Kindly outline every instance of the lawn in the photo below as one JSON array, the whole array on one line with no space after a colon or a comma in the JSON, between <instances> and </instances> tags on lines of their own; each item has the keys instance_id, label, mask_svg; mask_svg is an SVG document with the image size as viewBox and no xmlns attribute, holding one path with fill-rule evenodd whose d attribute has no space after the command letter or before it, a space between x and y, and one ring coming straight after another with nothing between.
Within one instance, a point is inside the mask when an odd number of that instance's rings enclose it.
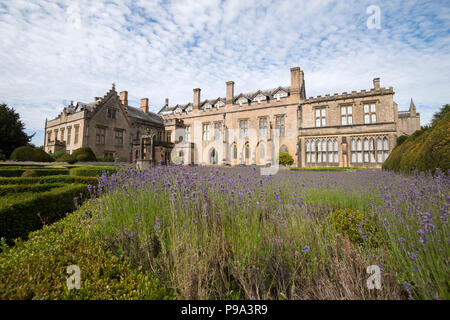
<instances>
[{"instance_id":1,"label":"lawn","mask_svg":"<svg viewBox=\"0 0 450 320\"><path fill-rule=\"evenodd\" d=\"M169 166L143 171L126 168L114 174L103 174L97 187L91 189L91 198L81 208L61 221L32 234L29 241L17 243L14 248L4 247L0 259L1 275L0 298L96 299L100 298L125 299L155 298L208 299L449 299L449 262L450 250L448 241L449 177L437 171L435 175L408 175L376 170L340 171L280 171L276 176L261 176L258 168L212 168ZM69 291L65 286L66 266L77 263L83 273L81 289ZM376 265L381 268L381 290L367 289L367 266Z\"/></svg>"}]
</instances>

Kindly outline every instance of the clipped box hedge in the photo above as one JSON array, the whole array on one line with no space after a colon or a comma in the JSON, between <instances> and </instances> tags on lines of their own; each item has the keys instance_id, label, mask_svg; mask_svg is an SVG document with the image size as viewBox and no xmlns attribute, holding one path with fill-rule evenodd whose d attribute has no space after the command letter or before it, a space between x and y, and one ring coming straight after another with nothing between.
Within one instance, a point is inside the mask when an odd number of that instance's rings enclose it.
<instances>
[{"instance_id":1,"label":"clipped box hedge","mask_svg":"<svg viewBox=\"0 0 450 320\"><path fill-rule=\"evenodd\" d=\"M36 184L43 184L58 183L65 184L70 183L98 185L98 181L96 177L90 177L86 176L82 177L72 176L58 175L56 176L30 177L31 178L21 177L13 177L9 178L5 177L0 177L0 185L13 185Z\"/></svg>"},{"instance_id":2,"label":"clipped box hedge","mask_svg":"<svg viewBox=\"0 0 450 320\"><path fill-rule=\"evenodd\" d=\"M3 177L21 177L24 172L32 170L33 171L39 176L65 175L69 175L69 169L65 168L50 168L36 169L24 168L20 169L16 168L0 168L0 176Z\"/></svg>"},{"instance_id":3,"label":"clipped box hedge","mask_svg":"<svg viewBox=\"0 0 450 320\"><path fill-rule=\"evenodd\" d=\"M94 166L89 167L87 166L82 167L71 168L70 171L70 175L75 176L89 176L93 177L102 175L104 170L108 175L110 175L116 173L119 169L121 167L115 166L104 166L106 167Z\"/></svg>"},{"instance_id":4,"label":"clipped box hedge","mask_svg":"<svg viewBox=\"0 0 450 320\"><path fill-rule=\"evenodd\" d=\"M114 255L110 250L105 250L98 241L91 239L88 231L94 222L85 214L83 210L95 210L91 207L84 207L55 223L40 230L31 233L29 241L20 241L13 247L3 246L3 250L0 254L0 299L53 300L67 299L71 300L78 299L107 299L122 300L175 299L175 293L170 289L163 287L155 276L149 272L135 267L130 259ZM77 290L67 290L67 266L77 264L81 270L81 288Z\"/></svg>"},{"instance_id":5,"label":"clipped box hedge","mask_svg":"<svg viewBox=\"0 0 450 320\"><path fill-rule=\"evenodd\" d=\"M5 185L0 185L0 196L3 196L7 194L18 193L32 192L33 193L45 192L56 188L63 187L64 185L60 183L49 183L47 184L27 184Z\"/></svg>"},{"instance_id":6,"label":"clipped box hedge","mask_svg":"<svg viewBox=\"0 0 450 320\"><path fill-rule=\"evenodd\" d=\"M80 194L84 199L89 195L86 185L76 184L78 185L69 185L38 194L27 195L24 199L18 198L14 201L8 201L0 206L0 238L4 236L9 243L14 239L19 237L26 238L29 232L40 229L44 224L49 224L58 220L66 215L67 213L75 210L75 204L74 197L80 198Z\"/></svg>"}]
</instances>

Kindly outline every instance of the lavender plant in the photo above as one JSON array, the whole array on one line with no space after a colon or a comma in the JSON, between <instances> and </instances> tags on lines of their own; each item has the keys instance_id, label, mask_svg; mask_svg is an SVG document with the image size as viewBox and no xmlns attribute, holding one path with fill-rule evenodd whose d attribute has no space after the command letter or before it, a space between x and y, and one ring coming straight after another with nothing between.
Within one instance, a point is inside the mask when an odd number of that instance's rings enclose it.
<instances>
[{"instance_id":1,"label":"lavender plant","mask_svg":"<svg viewBox=\"0 0 450 320\"><path fill-rule=\"evenodd\" d=\"M450 196L448 176L438 170L434 176L423 174L408 175L375 170L322 172L304 171L282 171L274 176L261 176L257 168L216 168L169 166L156 166L144 172L127 167L110 176L104 173L97 187L89 190L99 198L93 201L91 237L117 254L131 257L135 265L151 271L167 286L175 290L180 298L203 299L334 299L390 299L394 298L449 299L449 258L448 217ZM338 228L329 228L329 218L339 210L352 210L358 213L358 223L354 229L362 233L357 242L352 242L347 234ZM383 285L381 291L366 289L366 267L374 264L381 266L383 271ZM375 237L379 246L370 245ZM361 227L367 224L373 226L368 230Z\"/></svg>"}]
</instances>

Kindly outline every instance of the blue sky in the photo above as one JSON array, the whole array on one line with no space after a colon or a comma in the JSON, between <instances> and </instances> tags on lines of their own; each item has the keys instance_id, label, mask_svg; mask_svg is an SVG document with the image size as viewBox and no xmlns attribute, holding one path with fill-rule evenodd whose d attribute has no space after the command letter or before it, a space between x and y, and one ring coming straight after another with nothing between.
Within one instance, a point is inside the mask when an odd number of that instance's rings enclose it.
<instances>
[{"instance_id":1,"label":"blue sky","mask_svg":"<svg viewBox=\"0 0 450 320\"><path fill-rule=\"evenodd\" d=\"M20 114L29 133L37 132L33 142L37 145L43 145L43 131L45 119L56 117L69 100L88 102L106 93L114 82L118 91L128 90L130 104L138 107L140 98L149 97L152 112L158 111L167 96L171 104L192 102L192 88L202 87L202 98L211 98L225 95L225 81L234 80L236 93L287 85L290 81L289 67L299 66L305 71L307 97L371 88L373 77L380 77L382 86L393 86L396 93L394 99L399 105L399 110L406 110L412 97L421 115L422 124L427 123L440 106L450 102L450 1L330 1L326 0L304 1L229 0L161 1L44 1L0 0L0 102L14 107ZM365 10L371 5L379 6L381 15L380 29L369 29L366 22L369 17Z\"/></svg>"}]
</instances>

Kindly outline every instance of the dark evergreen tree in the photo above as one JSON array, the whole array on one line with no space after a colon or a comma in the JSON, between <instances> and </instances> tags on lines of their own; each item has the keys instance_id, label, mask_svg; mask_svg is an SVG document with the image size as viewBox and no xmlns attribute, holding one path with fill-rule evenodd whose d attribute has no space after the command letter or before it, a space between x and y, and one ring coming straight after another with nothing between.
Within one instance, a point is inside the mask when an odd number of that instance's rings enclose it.
<instances>
[{"instance_id":1,"label":"dark evergreen tree","mask_svg":"<svg viewBox=\"0 0 450 320\"><path fill-rule=\"evenodd\" d=\"M8 159L15 148L28 145L31 140L33 136L28 136L24 131L24 125L20 118L19 114L15 112L14 108L10 108L5 104L0 104L0 149L7 159Z\"/></svg>"}]
</instances>

